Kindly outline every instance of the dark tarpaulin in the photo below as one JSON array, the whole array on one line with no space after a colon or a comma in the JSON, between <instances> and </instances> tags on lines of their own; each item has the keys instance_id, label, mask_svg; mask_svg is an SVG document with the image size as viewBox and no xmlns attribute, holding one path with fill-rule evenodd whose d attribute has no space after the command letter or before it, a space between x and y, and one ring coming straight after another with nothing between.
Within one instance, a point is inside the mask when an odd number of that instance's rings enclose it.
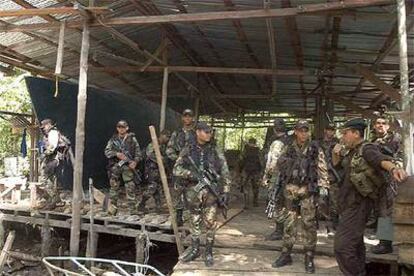
<instances>
[{"instance_id":1,"label":"dark tarpaulin","mask_svg":"<svg viewBox=\"0 0 414 276\"><path fill-rule=\"evenodd\" d=\"M144 149L150 140L150 136L148 128L149 125L154 125L158 128L159 123L160 105L139 97L134 98L110 91L106 91L94 88L88 88L88 94L86 114L85 133L84 178L84 185L87 185L87 180L89 177L93 178L95 185L101 187L107 185L107 179L106 170L107 160L104 155L104 149L108 140L114 134L116 122L122 119L127 120L130 126L130 131L135 133L142 149ZM71 140L73 148L75 145L75 138L76 118L78 86L64 82L60 82L57 96L55 98L55 82L47 79L31 77L26 77L26 83L33 105L34 109L39 120L50 118L54 120L59 130L67 137ZM178 126L178 114L171 109L167 109L166 128L173 130ZM66 169L60 182L67 188L71 187L72 179L72 169Z\"/></svg>"}]
</instances>

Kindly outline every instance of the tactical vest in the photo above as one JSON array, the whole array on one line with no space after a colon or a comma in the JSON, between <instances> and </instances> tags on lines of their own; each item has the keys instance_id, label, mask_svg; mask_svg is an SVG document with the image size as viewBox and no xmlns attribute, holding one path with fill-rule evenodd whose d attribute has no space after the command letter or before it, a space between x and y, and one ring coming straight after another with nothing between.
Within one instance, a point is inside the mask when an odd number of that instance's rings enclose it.
<instances>
[{"instance_id":1,"label":"tactical vest","mask_svg":"<svg viewBox=\"0 0 414 276\"><path fill-rule=\"evenodd\" d=\"M252 172L259 171L261 170L260 153L259 147L246 145L244 151L244 155L242 165L244 170L248 172Z\"/></svg>"},{"instance_id":2,"label":"tactical vest","mask_svg":"<svg viewBox=\"0 0 414 276\"><path fill-rule=\"evenodd\" d=\"M180 151L187 145L195 142L195 134L194 130L191 130L185 131L182 129L180 129L177 134L177 144Z\"/></svg>"},{"instance_id":3,"label":"tactical vest","mask_svg":"<svg viewBox=\"0 0 414 276\"><path fill-rule=\"evenodd\" d=\"M127 151L133 159L135 158L136 144L134 141L135 134L131 132L132 133L128 133L124 141L118 137L117 133L112 137L113 141L113 144L118 152ZM115 157L110 160L110 161L114 162L118 162L118 159Z\"/></svg>"},{"instance_id":4,"label":"tactical vest","mask_svg":"<svg viewBox=\"0 0 414 276\"><path fill-rule=\"evenodd\" d=\"M378 191L380 187L385 183L383 175L379 173L373 168L369 165L363 157L363 148L367 145L373 143L363 142L356 150L350 161L350 180L358 192L364 197L369 197L373 199L378 198Z\"/></svg>"},{"instance_id":5,"label":"tactical vest","mask_svg":"<svg viewBox=\"0 0 414 276\"><path fill-rule=\"evenodd\" d=\"M197 166L202 170L205 170L210 168L218 172L220 171L222 165L219 158L218 159L218 154L216 149L213 145L209 144L205 145L204 148L202 148L195 144L190 145L190 152L189 154L194 161Z\"/></svg>"}]
</instances>

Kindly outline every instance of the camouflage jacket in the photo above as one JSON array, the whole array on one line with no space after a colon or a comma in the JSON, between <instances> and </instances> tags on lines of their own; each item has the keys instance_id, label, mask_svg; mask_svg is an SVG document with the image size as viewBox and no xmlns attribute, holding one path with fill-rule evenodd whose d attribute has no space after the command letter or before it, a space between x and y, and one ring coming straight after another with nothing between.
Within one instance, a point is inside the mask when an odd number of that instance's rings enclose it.
<instances>
[{"instance_id":1,"label":"camouflage jacket","mask_svg":"<svg viewBox=\"0 0 414 276\"><path fill-rule=\"evenodd\" d=\"M195 170L191 165L189 157L193 159L195 163L201 170L210 169L214 169L220 177L219 176L219 181L223 192L229 192L231 183L229 171L226 160L222 152L216 147L208 143L204 145L200 145L193 143L186 146L181 152L174 166L173 175L179 179L191 184L196 184Z\"/></svg>"},{"instance_id":2,"label":"camouflage jacket","mask_svg":"<svg viewBox=\"0 0 414 276\"><path fill-rule=\"evenodd\" d=\"M157 162L157 161L153 145L152 143L149 143L146 148L146 154L145 161L146 167L158 167ZM165 153L167 145L165 144L160 144L160 148L161 154L163 158L164 163L165 163L166 159L166 155ZM163 165L167 166L167 164L166 164Z\"/></svg>"},{"instance_id":3,"label":"camouflage jacket","mask_svg":"<svg viewBox=\"0 0 414 276\"><path fill-rule=\"evenodd\" d=\"M289 136L285 135L283 136L278 138L272 142L269 152L267 156L267 160L265 170L265 176L269 175L273 175L276 172L277 168L277 163L280 157L284 152L284 149L285 151L287 145L291 143L290 138Z\"/></svg>"},{"instance_id":4,"label":"camouflage jacket","mask_svg":"<svg viewBox=\"0 0 414 276\"><path fill-rule=\"evenodd\" d=\"M329 186L327 165L324 153L317 141L309 141L300 147L295 140L294 142L287 146L284 153L279 157L277 166L284 169L280 171L283 184L295 184L300 186L307 185L309 192L317 192L317 187L323 187L328 188Z\"/></svg>"},{"instance_id":5,"label":"camouflage jacket","mask_svg":"<svg viewBox=\"0 0 414 276\"><path fill-rule=\"evenodd\" d=\"M182 128L173 132L169 141L167 145L166 152L166 154L170 160L175 161L177 160L182 149L187 145L195 141L195 133L194 129L188 129Z\"/></svg>"},{"instance_id":6,"label":"camouflage jacket","mask_svg":"<svg viewBox=\"0 0 414 276\"><path fill-rule=\"evenodd\" d=\"M123 138L121 138L116 134L109 140L105 148L104 152L106 157L112 162L117 162L118 160L116 156L117 153L127 152L135 162L139 163L143 158L143 156L138 142L136 138L134 133L129 133Z\"/></svg>"},{"instance_id":7,"label":"camouflage jacket","mask_svg":"<svg viewBox=\"0 0 414 276\"><path fill-rule=\"evenodd\" d=\"M262 167L262 166L260 158L260 149L256 146L251 146L247 144L244 149L241 156L240 161L240 170L249 173L256 173L261 171Z\"/></svg>"},{"instance_id":8,"label":"camouflage jacket","mask_svg":"<svg viewBox=\"0 0 414 276\"><path fill-rule=\"evenodd\" d=\"M338 140L335 136L332 140L327 140L321 139L319 143L320 146L324 153L326 161L328 167L329 177L330 182L335 182L338 180L333 171L334 170L335 170L332 160L332 151L335 145L339 143L339 138ZM340 174L339 172L336 173Z\"/></svg>"}]
</instances>

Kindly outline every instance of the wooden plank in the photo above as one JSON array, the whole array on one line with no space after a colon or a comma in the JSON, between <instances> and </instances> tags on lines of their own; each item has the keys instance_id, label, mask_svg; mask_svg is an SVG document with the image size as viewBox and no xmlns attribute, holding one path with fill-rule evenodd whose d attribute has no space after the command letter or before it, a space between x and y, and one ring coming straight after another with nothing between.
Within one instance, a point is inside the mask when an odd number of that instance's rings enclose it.
<instances>
[{"instance_id":1,"label":"wooden plank","mask_svg":"<svg viewBox=\"0 0 414 276\"><path fill-rule=\"evenodd\" d=\"M16 188L16 185L12 185L9 187L0 194L0 198L2 201L4 196L5 196Z\"/></svg>"},{"instance_id":2,"label":"wooden plank","mask_svg":"<svg viewBox=\"0 0 414 276\"><path fill-rule=\"evenodd\" d=\"M55 75L59 76L62 72L62 68L64 49L64 45L65 27L65 21L62 21L59 33L59 37L57 53L57 57L55 71Z\"/></svg>"},{"instance_id":3,"label":"wooden plank","mask_svg":"<svg viewBox=\"0 0 414 276\"><path fill-rule=\"evenodd\" d=\"M71 7L62 7L60 8L37 8L9 10L4 10L0 11L0 17L6 17L27 16L37 16L55 14L79 14L81 10ZM107 8L103 7L96 7L94 8L83 8L87 11L94 14L100 14L105 13L109 11Z\"/></svg>"},{"instance_id":4,"label":"wooden plank","mask_svg":"<svg viewBox=\"0 0 414 276\"><path fill-rule=\"evenodd\" d=\"M7 254L8 252L11 248L15 238L15 231L11 231L8 236L6 240L5 244L1 252L0 257L0 271L2 271L4 270L4 266L7 260L8 254Z\"/></svg>"},{"instance_id":5,"label":"wooden plank","mask_svg":"<svg viewBox=\"0 0 414 276\"><path fill-rule=\"evenodd\" d=\"M264 9L253 10L233 11L205 12L201 13L177 14L163 15L145 16L123 17L113 18L91 23L91 27L96 27L120 25L127 25L136 24L140 25L166 23L189 23L207 21L241 19L264 18L271 18L313 14L323 12L347 9L352 9L365 7L383 5L390 5L395 2L391 0L350 0L339 2L330 2L318 4L311 4L298 6L293 8L271 9L268 10ZM38 30L45 29L58 29L61 24L53 23L39 23L37 24L24 24L12 26L2 26L0 29L1 32ZM82 26L82 21L69 21L67 27L74 28Z\"/></svg>"}]
</instances>

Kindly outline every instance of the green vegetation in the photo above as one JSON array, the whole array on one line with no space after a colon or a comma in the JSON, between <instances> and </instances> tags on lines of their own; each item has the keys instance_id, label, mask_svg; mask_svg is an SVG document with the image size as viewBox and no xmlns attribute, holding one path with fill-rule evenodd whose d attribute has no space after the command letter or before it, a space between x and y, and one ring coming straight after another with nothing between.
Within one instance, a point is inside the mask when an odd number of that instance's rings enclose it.
<instances>
[{"instance_id":1,"label":"green vegetation","mask_svg":"<svg viewBox=\"0 0 414 276\"><path fill-rule=\"evenodd\" d=\"M0 111L14 112L19 113L31 113L31 104L29 94L28 94L24 80L25 73L19 73L13 76L2 76L0 72ZM4 157L18 156L20 152L20 147L22 136L20 132L16 133L13 133L13 129L11 124L8 120L13 116L1 114L0 115L0 176L4 170L4 166L3 161ZM28 136L26 141L30 141Z\"/></svg>"}]
</instances>

